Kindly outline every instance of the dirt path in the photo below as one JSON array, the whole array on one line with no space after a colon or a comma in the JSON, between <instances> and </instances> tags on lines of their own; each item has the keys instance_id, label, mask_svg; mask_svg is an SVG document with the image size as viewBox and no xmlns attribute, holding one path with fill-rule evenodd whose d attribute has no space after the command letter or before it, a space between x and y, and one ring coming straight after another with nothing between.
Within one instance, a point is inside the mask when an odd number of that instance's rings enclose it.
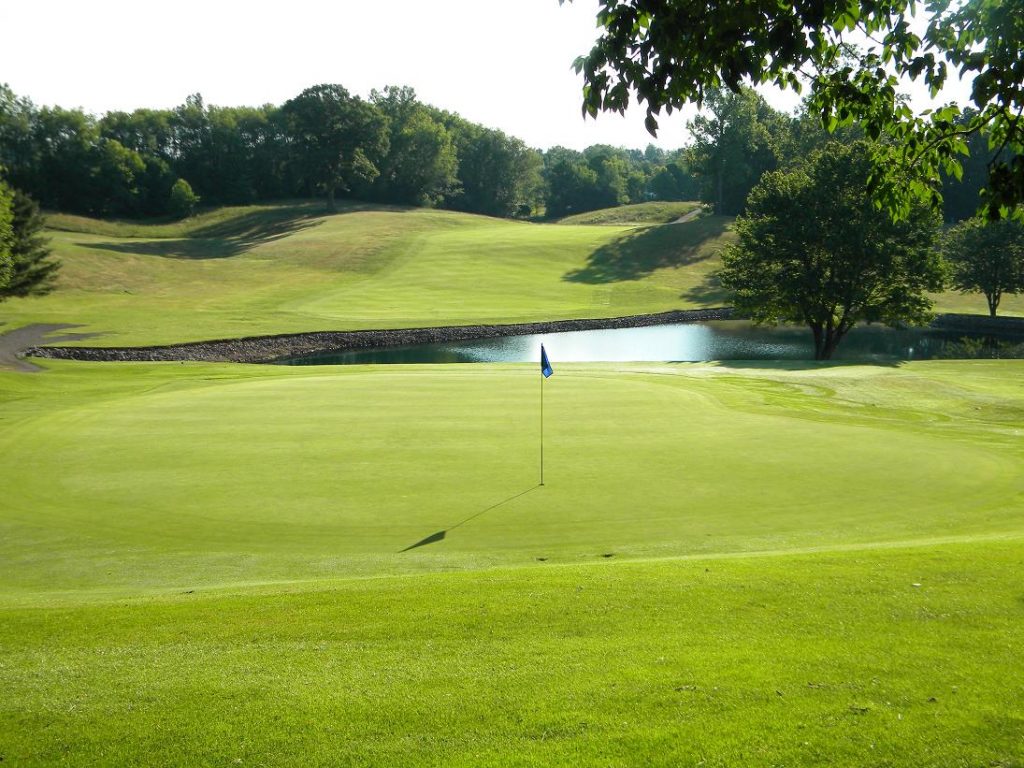
<instances>
[{"instance_id":1,"label":"dirt path","mask_svg":"<svg viewBox=\"0 0 1024 768\"><path fill-rule=\"evenodd\" d=\"M42 368L22 358L20 354L37 345L71 341L94 337L102 334L94 333L74 333L52 336L55 332L81 326L73 324L33 324L0 334L0 369L13 370L31 373L43 370Z\"/></svg>"}]
</instances>

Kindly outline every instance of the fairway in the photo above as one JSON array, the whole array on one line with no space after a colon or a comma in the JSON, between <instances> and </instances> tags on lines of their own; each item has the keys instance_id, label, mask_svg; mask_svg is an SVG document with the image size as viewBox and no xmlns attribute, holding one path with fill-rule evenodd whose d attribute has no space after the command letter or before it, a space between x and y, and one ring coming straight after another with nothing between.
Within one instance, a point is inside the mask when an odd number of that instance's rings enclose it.
<instances>
[{"instance_id":1,"label":"fairway","mask_svg":"<svg viewBox=\"0 0 1024 768\"><path fill-rule=\"evenodd\" d=\"M546 484L538 488L538 375L533 365L400 366L302 369L206 364L76 364L50 361L42 375L0 373L0 441L6 456L0 512L0 684L0 752L14 765L96 764L511 765L735 763L864 765L949 765L953 754L970 764L1022 764L1024 605L1018 576L1024 560L1024 398L1018 361L934 362L894 366L559 365L545 387Z\"/></svg>"},{"instance_id":2,"label":"fairway","mask_svg":"<svg viewBox=\"0 0 1024 768\"><path fill-rule=\"evenodd\" d=\"M11 328L34 322L82 324L85 332L99 332L102 345L165 344L185 341L311 331L517 322L619 316L722 304L719 292L700 289L717 260L717 250L731 237L728 218L709 216L685 224L663 226L538 224L436 210L353 205L327 216L319 203L220 209L184 223L164 225L122 224L61 215L52 217L51 244L62 265L57 291L49 296L0 303L0 322ZM678 210L688 210L693 204L674 204Z\"/></svg>"},{"instance_id":3,"label":"fairway","mask_svg":"<svg viewBox=\"0 0 1024 768\"><path fill-rule=\"evenodd\" d=\"M694 210L692 203L627 206L571 218L568 223L530 223L438 210L353 204L329 216L318 202L217 209L181 223L154 225L103 221L65 215L50 217L53 253L63 262L56 291L52 295L0 302L0 329L9 330L30 323L79 323L81 332L101 334L84 343L108 346L145 345L299 332L527 322L621 316L728 305L729 298L711 277L720 264L720 250L733 240L731 217L705 215L680 224L652 224L647 218ZM984 313L984 296L947 293L935 297L937 312ZM1024 314L1024 296L1005 296L999 314Z\"/></svg>"}]
</instances>

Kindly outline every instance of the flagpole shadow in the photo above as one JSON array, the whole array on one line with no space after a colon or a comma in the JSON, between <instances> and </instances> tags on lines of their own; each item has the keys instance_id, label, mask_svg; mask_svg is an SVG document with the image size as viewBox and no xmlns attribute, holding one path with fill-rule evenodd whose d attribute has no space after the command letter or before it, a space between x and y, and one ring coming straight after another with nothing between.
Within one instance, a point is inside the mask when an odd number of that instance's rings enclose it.
<instances>
[{"instance_id":1,"label":"flagpole shadow","mask_svg":"<svg viewBox=\"0 0 1024 768\"><path fill-rule=\"evenodd\" d=\"M484 514L513 501L541 487L540 483L538 484L477 512L456 524L435 533L399 551L400 554L427 545L443 541L448 533Z\"/></svg>"}]
</instances>

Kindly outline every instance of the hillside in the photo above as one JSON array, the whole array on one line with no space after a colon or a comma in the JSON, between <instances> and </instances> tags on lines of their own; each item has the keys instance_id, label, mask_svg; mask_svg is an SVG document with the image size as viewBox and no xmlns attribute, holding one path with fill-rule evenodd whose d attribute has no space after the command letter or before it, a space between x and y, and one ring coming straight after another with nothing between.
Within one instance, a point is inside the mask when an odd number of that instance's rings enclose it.
<instances>
[{"instance_id":1,"label":"hillside","mask_svg":"<svg viewBox=\"0 0 1024 768\"><path fill-rule=\"evenodd\" d=\"M52 245L64 265L57 290L50 296L0 304L0 321L11 327L31 322L80 323L85 331L102 333L103 345L147 344L289 332L479 323L498 323L623 315L714 305L723 297L702 290L719 248L729 238L728 219L712 217L669 227L543 225L436 210L353 205L329 215L316 203L220 209L184 222L152 225L55 215L50 218Z\"/></svg>"},{"instance_id":2,"label":"hillside","mask_svg":"<svg viewBox=\"0 0 1024 768\"><path fill-rule=\"evenodd\" d=\"M558 223L538 224L429 209L350 205L330 215L316 202L217 209L182 222L146 224L55 214L49 217L51 245L63 263L57 290L48 297L10 300L0 305L0 329L35 323L79 323L103 345L141 345L292 332L550 320L616 316L725 305L729 298L708 279L719 263L718 252L731 238L729 218L704 215L682 224L649 225L636 220L676 217L693 203L649 204L595 212ZM979 295L946 294L936 297L938 311L983 313L985 300ZM1000 312L1024 315L1024 297L1006 297Z\"/></svg>"},{"instance_id":3,"label":"hillside","mask_svg":"<svg viewBox=\"0 0 1024 768\"><path fill-rule=\"evenodd\" d=\"M670 223L685 215L701 208L701 204L693 201L675 202L664 202L658 201L630 205L626 205L578 214L559 219L557 223L579 225L632 224L661 224Z\"/></svg>"}]
</instances>

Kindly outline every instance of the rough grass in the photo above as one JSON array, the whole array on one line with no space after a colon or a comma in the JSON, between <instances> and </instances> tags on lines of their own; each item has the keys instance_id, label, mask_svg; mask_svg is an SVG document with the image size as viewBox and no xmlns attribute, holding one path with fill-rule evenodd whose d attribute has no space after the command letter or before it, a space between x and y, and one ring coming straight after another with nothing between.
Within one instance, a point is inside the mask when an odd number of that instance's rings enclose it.
<instances>
[{"instance_id":1,"label":"rough grass","mask_svg":"<svg viewBox=\"0 0 1024 768\"><path fill-rule=\"evenodd\" d=\"M1024 564L1024 364L1009 360L862 366L559 365L546 387L547 485L537 488L536 366L440 366L301 369L219 365L49 363L41 375L0 374L0 483L0 754L11 765L740 765L1022 765L1024 600L1018 576Z\"/></svg>"}]
</instances>

